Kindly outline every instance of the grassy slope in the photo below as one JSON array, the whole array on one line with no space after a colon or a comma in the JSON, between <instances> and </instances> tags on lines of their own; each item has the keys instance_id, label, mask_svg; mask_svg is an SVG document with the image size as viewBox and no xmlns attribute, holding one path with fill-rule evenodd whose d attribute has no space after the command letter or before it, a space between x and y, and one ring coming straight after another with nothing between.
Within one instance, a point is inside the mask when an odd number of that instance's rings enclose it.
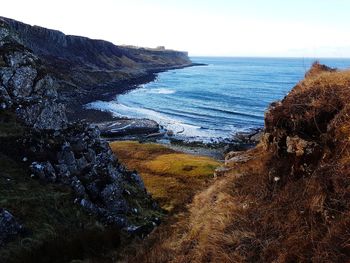
<instances>
[{"instance_id":1,"label":"grassy slope","mask_svg":"<svg viewBox=\"0 0 350 263\"><path fill-rule=\"evenodd\" d=\"M190 205L188 214L162 230L162 226L150 236L134 258L129 259L130 262L203 262L350 262L350 169L349 165L350 155L349 147L350 137L350 71L330 72L316 65L304 81L300 82L284 100L270 109L266 115L266 133L260 145L253 149L243 153L250 160L243 162L229 161L226 166L231 169L225 176L217 180L208 188L196 195ZM287 138L297 136L308 142L307 150L303 149L297 153L288 148ZM298 147L304 147L302 142Z\"/></svg>"},{"instance_id":2,"label":"grassy slope","mask_svg":"<svg viewBox=\"0 0 350 263\"><path fill-rule=\"evenodd\" d=\"M137 170L141 175L145 183L147 189L165 210L172 211L178 209L183 209L185 203L189 202L196 191L203 189L208 183L212 177L215 169L220 163L208 157L203 157L180 153L160 145L148 143L142 144L130 141L125 141L121 142L114 142L109 145L118 157L128 168Z\"/></svg>"},{"instance_id":3,"label":"grassy slope","mask_svg":"<svg viewBox=\"0 0 350 263\"><path fill-rule=\"evenodd\" d=\"M24 228L22 233L7 244L4 248L0 249L0 262L69 262L73 259L81 259L98 255L102 258L109 250L117 248L120 243L120 234L116 229L103 227L94 216L89 215L78 206L73 203L74 196L70 188L53 184L44 184L35 179L31 178L28 169L28 163L24 163L17 147L16 140L23 134L24 128L16 119L15 115L9 112L0 112L0 206L10 211Z\"/></svg>"}]
</instances>

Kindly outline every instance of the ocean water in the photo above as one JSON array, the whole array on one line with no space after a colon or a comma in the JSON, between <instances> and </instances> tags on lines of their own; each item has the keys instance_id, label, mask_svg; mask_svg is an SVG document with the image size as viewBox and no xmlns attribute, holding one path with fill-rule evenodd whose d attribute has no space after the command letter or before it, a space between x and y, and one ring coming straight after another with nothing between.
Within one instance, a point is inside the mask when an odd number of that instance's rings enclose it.
<instances>
[{"instance_id":1,"label":"ocean water","mask_svg":"<svg viewBox=\"0 0 350 263\"><path fill-rule=\"evenodd\" d=\"M271 102L282 99L304 75L315 59L291 58L229 58L193 57L191 61L208 64L207 66L197 66L160 73L156 81L149 83L127 93L117 96L113 101L98 101L90 103L87 107L111 112L117 117L148 118L156 121L167 129L173 131L178 138L203 141L229 138L238 131L246 131L252 128L264 127L264 113ZM350 67L350 59L320 59L320 62L332 67L336 67L342 69Z\"/></svg>"}]
</instances>

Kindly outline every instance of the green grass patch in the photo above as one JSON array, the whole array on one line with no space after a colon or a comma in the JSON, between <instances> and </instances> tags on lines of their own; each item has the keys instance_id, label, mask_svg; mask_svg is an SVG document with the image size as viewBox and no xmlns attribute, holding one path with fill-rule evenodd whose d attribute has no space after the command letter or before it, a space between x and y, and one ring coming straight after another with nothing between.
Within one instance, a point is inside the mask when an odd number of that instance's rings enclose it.
<instances>
[{"instance_id":1,"label":"green grass patch","mask_svg":"<svg viewBox=\"0 0 350 263\"><path fill-rule=\"evenodd\" d=\"M148 191L159 203L163 209L172 212L177 209L182 209L186 203L190 201L194 194L205 187L210 181L213 176L214 171L221 163L211 158L207 157L193 155L177 152L162 145L151 143L141 143L133 141L123 141L119 142L114 142L110 143L111 148L118 158L126 165L128 169L134 169L138 171L142 177Z\"/></svg>"}]
</instances>

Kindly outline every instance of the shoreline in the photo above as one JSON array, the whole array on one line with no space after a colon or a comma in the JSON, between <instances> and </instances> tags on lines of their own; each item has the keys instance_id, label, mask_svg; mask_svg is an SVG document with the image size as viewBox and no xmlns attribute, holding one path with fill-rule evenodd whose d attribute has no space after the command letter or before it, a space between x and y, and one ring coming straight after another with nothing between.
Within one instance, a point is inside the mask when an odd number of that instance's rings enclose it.
<instances>
[{"instance_id":1,"label":"shoreline","mask_svg":"<svg viewBox=\"0 0 350 263\"><path fill-rule=\"evenodd\" d=\"M112 115L102 111L94 110L84 108L85 105L94 101L99 100L103 100L108 101L113 100L115 96L120 95L135 89L139 88L139 86L145 84L155 81L159 73L166 72L171 70L180 69L197 66L207 66L207 64L201 63L192 63L187 65L172 66L164 68L155 68L147 70L147 72L142 74L138 76L136 75L128 79L120 80L116 82L113 82L95 87L91 87L89 93L74 100L69 101L65 103L67 108L67 116L70 121L75 121L84 120L89 123L100 121L98 122L111 121L119 118Z\"/></svg>"},{"instance_id":2,"label":"shoreline","mask_svg":"<svg viewBox=\"0 0 350 263\"><path fill-rule=\"evenodd\" d=\"M73 121L84 121L93 126L97 126L101 131L101 136L109 142L118 141L138 141L142 143L152 142L163 145L171 149L190 154L211 157L218 160L223 160L226 153L230 151L240 151L249 149L255 146L259 141L255 139L250 138L261 132L261 128L253 128L246 132L238 132L231 138L224 138L217 140L209 141L193 138L187 139L172 133L173 131L164 129L161 125L154 121L149 119L141 119L125 117L116 117L110 112L94 109L90 109L83 107L89 103L98 100L112 100L117 96L137 88L141 85L155 81L158 73L195 66L207 66L207 64L199 63L192 63L188 65L170 67L165 69L163 68L149 70L146 75L122 81L118 83L98 87L92 91L88 96L74 104L68 104L68 118ZM105 92L98 92L101 88Z\"/></svg>"}]
</instances>

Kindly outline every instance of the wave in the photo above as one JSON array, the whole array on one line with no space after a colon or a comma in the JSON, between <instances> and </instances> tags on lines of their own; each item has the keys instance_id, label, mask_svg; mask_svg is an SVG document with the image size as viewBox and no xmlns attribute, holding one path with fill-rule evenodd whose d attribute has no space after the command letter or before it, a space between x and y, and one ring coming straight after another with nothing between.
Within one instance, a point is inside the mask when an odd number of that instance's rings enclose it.
<instances>
[{"instance_id":1,"label":"wave","mask_svg":"<svg viewBox=\"0 0 350 263\"><path fill-rule=\"evenodd\" d=\"M162 126L169 130L172 130L175 134L179 133L183 136L190 138L200 138L204 141L207 139L216 138L223 137L221 138L228 137L225 134L229 136L229 134L225 133L221 130L201 129L201 126L197 126L192 124L185 123L180 120L161 113L154 110L139 107L135 107L129 106L119 103L115 101L108 102L104 101L95 101L84 106L89 109L95 109L103 111L111 112L114 116L118 117L141 118L145 118L154 120Z\"/></svg>"},{"instance_id":2,"label":"wave","mask_svg":"<svg viewBox=\"0 0 350 263\"><path fill-rule=\"evenodd\" d=\"M142 93L151 94L163 94L167 95L176 93L176 90L168 88L148 88L144 85L143 85L138 89L136 89L129 92L129 94L136 93L136 94L142 92Z\"/></svg>"},{"instance_id":3,"label":"wave","mask_svg":"<svg viewBox=\"0 0 350 263\"><path fill-rule=\"evenodd\" d=\"M246 117L259 120L263 119L263 116L258 115L250 113L246 113L238 111L228 110L208 107L207 107L200 106L196 108L199 108L208 111L224 113L225 114L233 115L237 116Z\"/></svg>"},{"instance_id":4,"label":"wave","mask_svg":"<svg viewBox=\"0 0 350 263\"><path fill-rule=\"evenodd\" d=\"M160 89L151 89L150 88L149 93L154 94L174 94L176 91L172 89L162 88L158 88Z\"/></svg>"}]
</instances>

